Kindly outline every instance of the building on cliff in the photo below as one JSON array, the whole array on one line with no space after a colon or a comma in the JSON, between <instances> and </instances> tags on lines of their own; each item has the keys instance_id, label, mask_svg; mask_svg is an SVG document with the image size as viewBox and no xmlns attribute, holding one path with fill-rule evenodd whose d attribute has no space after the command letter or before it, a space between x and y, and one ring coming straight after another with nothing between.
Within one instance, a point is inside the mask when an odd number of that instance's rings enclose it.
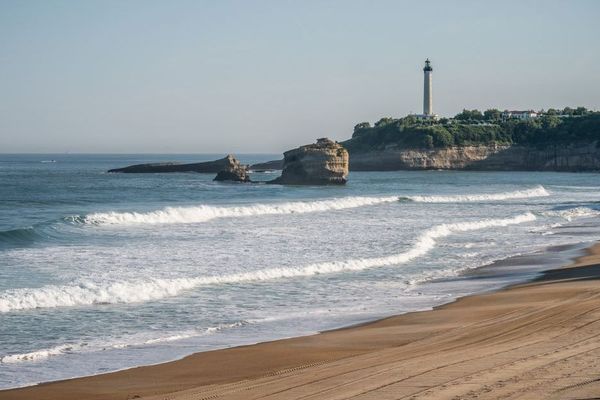
<instances>
[{"instance_id":1,"label":"building on cliff","mask_svg":"<svg viewBox=\"0 0 600 400\"><path fill-rule=\"evenodd\" d=\"M538 113L532 110L520 111L513 111L505 110L501 115L503 120L514 119L525 120L529 120L538 117Z\"/></svg>"}]
</instances>

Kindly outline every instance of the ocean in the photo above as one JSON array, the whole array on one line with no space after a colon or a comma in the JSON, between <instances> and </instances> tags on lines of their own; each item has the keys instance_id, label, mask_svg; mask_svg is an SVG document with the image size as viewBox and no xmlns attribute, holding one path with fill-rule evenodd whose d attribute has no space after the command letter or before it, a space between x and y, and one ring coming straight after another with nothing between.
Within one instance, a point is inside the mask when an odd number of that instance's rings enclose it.
<instances>
[{"instance_id":1,"label":"ocean","mask_svg":"<svg viewBox=\"0 0 600 400\"><path fill-rule=\"evenodd\" d=\"M0 155L0 388L9 388L178 359L190 353L312 333L415 310L425 310L471 293L486 291L534 277L542 270L560 265L600 235L600 178L595 173L417 171L352 172L346 187L288 186L213 182L213 174L108 174L105 170L137 163L157 161L199 161L215 159L223 155L22 155ZM245 163L267 161L279 155L239 155ZM271 173L253 173L252 179L263 182L278 176Z\"/></svg>"}]
</instances>

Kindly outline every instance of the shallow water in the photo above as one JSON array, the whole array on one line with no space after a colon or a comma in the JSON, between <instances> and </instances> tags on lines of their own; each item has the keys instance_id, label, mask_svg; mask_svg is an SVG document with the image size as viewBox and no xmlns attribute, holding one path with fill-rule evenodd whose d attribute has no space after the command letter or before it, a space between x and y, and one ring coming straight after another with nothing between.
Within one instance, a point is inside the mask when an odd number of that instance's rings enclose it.
<instances>
[{"instance_id":1,"label":"shallow water","mask_svg":"<svg viewBox=\"0 0 600 400\"><path fill-rule=\"evenodd\" d=\"M500 262L473 280L472 269L516 255L534 253L549 246L584 243L597 239L600 210L600 180L597 174L426 171L420 172L353 172L346 187L288 187L272 185L214 183L212 174L106 174L107 169L142 162L169 160L192 161L215 159L220 155L0 155L0 387L12 387L50 380L97 373L177 358L193 352L309 333L391 314L429 308L466 294L490 289L530 277L540 270L563 263L565 257L548 255L502 266ZM274 155L243 155L242 162L273 160ZM252 179L266 181L276 175L257 172Z\"/></svg>"}]
</instances>

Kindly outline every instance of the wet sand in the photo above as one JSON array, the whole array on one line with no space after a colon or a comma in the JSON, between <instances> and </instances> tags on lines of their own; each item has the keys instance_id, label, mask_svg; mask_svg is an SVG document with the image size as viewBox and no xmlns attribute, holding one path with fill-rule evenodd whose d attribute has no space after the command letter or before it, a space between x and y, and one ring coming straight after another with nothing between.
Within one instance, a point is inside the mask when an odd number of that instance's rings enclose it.
<instances>
[{"instance_id":1,"label":"wet sand","mask_svg":"<svg viewBox=\"0 0 600 400\"><path fill-rule=\"evenodd\" d=\"M367 324L309 336L194 354L178 361L0 392L0 400L41 399L129 399L138 398L158 400L229 399L583 399L600 398L600 251L600 245L595 245L572 265L548 272L535 281L491 293L465 297L430 311L416 312L393 317Z\"/></svg>"}]
</instances>

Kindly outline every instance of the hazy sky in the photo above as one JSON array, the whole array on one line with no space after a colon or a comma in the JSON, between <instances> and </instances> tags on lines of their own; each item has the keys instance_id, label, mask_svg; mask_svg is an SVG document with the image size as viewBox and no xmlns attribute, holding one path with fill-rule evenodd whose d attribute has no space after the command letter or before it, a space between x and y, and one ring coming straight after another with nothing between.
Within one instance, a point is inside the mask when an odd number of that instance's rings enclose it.
<instances>
[{"instance_id":1,"label":"hazy sky","mask_svg":"<svg viewBox=\"0 0 600 400\"><path fill-rule=\"evenodd\" d=\"M0 0L0 152L279 152L326 136L339 140L350 137L355 123L422 112L423 59L430 57L433 67L434 112L451 116L465 108L534 109L581 105L600 110L600 1L373 1L106 1Z\"/></svg>"}]
</instances>

